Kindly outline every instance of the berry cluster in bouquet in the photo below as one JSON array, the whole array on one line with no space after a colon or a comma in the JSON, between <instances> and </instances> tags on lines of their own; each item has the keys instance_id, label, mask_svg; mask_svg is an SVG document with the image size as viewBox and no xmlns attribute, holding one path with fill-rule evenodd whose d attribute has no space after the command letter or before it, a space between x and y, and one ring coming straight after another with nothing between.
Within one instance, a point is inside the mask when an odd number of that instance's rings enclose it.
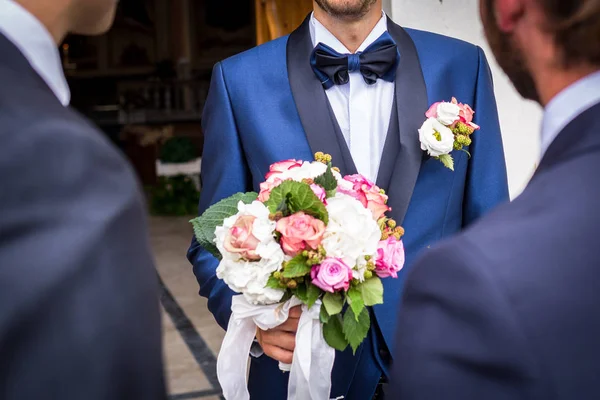
<instances>
[{"instance_id":1,"label":"berry cluster in bouquet","mask_svg":"<svg viewBox=\"0 0 600 400\"><path fill-rule=\"evenodd\" d=\"M331 373L336 349L341 351L350 346L355 352L366 337L370 326L368 307L384 302L381 278L396 278L405 261L402 237L405 231L385 214L389 209L385 192L361 175L342 176L332 165L330 155L317 153L313 162L288 160L272 164L259 193L238 193L212 206L192 222L198 243L220 260L216 273L237 295L232 298L232 314L219 358L217 368L224 395L228 399L249 399L245 383L248 355L257 327L263 330L271 329L287 321L290 308L301 305L303 310L296 336L296 347L291 365L279 365L282 370L290 371L288 399L327 399L331 386Z\"/></svg>"}]
</instances>

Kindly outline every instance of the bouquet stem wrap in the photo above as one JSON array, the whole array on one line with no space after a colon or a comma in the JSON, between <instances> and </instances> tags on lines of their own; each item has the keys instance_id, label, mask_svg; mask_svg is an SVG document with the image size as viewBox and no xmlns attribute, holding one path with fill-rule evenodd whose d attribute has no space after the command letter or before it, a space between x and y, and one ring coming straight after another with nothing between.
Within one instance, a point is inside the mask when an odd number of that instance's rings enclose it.
<instances>
[{"instance_id":1,"label":"bouquet stem wrap","mask_svg":"<svg viewBox=\"0 0 600 400\"><path fill-rule=\"evenodd\" d=\"M335 350L325 342L319 318L321 302L317 301L310 309L294 296L284 304L264 305L251 305L241 294L232 298L232 314L217 362L217 374L226 400L250 400L246 379L248 371L247 357L255 337L257 327L263 330L272 329L287 321L290 308L301 305L303 309L296 335L296 347L294 352L292 366L280 364L280 369L290 372L288 390L288 400L316 400L329 399L331 387L331 373L335 357Z\"/></svg>"}]
</instances>

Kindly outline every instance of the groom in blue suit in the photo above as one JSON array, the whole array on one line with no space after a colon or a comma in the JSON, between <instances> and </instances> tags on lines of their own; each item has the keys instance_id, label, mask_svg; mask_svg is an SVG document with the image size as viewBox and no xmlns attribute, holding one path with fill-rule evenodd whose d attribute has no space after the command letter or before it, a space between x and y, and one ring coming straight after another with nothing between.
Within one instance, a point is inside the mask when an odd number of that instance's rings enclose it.
<instances>
[{"instance_id":1,"label":"groom in blue suit","mask_svg":"<svg viewBox=\"0 0 600 400\"><path fill-rule=\"evenodd\" d=\"M332 398L343 396L348 400L382 399L394 346L394 333L404 277L418 253L441 239L458 232L508 198L505 162L490 71L482 49L467 43L430 33L399 27L382 13L381 0L316 0L314 12L291 34L221 62L215 66L203 120L205 139L202 174L203 187L199 209L200 213L216 202L237 192L257 191L272 163L286 159L312 160L315 151L329 153L343 174L362 173L388 192L391 216L405 227L406 265L399 279L385 279L385 304L372 308L373 322L368 338L354 356L351 351L338 352L332 375ZM474 134L467 153L454 151L454 172L448 169L421 149L418 130L430 105L454 97L476 109L475 122L482 128ZM288 377L279 371L277 361L291 361L297 318L278 329L256 333L264 354L251 359L249 388L252 399L286 399ZM233 292L214 275L219 262L193 240L188 256L200 286L200 294L208 298L208 307L223 328L227 328Z\"/></svg>"}]
</instances>

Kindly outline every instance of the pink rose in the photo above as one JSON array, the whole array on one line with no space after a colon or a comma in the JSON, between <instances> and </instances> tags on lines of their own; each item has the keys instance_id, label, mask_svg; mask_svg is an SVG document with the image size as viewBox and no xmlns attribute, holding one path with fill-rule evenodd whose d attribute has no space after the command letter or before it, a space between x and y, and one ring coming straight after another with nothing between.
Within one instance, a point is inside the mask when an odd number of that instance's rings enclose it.
<instances>
[{"instance_id":1,"label":"pink rose","mask_svg":"<svg viewBox=\"0 0 600 400\"><path fill-rule=\"evenodd\" d=\"M442 102L437 102L433 104L426 113L426 117L429 118L436 118L437 120L438 114L438 107L441 103Z\"/></svg>"},{"instance_id":2,"label":"pink rose","mask_svg":"<svg viewBox=\"0 0 600 400\"><path fill-rule=\"evenodd\" d=\"M272 177L280 174L284 172L292 169L297 168L302 166L302 161L298 161L294 159L289 159L291 160L287 160L275 163L270 166L270 171L266 175L265 179L268 180Z\"/></svg>"},{"instance_id":3,"label":"pink rose","mask_svg":"<svg viewBox=\"0 0 600 400\"><path fill-rule=\"evenodd\" d=\"M293 257L307 248L313 249L317 249L320 243L325 230L325 225L322 221L315 218L302 212L298 212L288 217L282 218L277 222L276 229L281 235L280 243L285 254Z\"/></svg>"},{"instance_id":4,"label":"pink rose","mask_svg":"<svg viewBox=\"0 0 600 400\"><path fill-rule=\"evenodd\" d=\"M395 237L391 236L386 240L380 241L378 247L375 262L376 269L375 272L380 278L384 278L391 277L396 278L398 277L397 273L403 268L405 261L405 255L403 243L401 240L397 240Z\"/></svg>"},{"instance_id":5,"label":"pink rose","mask_svg":"<svg viewBox=\"0 0 600 400\"><path fill-rule=\"evenodd\" d=\"M261 257L256 253L256 249L260 241L252 234L253 224L256 219L256 217L249 215L239 217L233 226L226 235L224 243L224 248L229 252L237 254L246 259L253 261L260 260Z\"/></svg>"},{"instance_id":6,"label":"pink rose","mask_svg":"<svg viewBox=\"0 0 600 400\"><path fill-rule=\"evenodd\" d=\"M348 290L353 276L352 273L352 269L339 258L327 258L319 265L313 266L311 273L312 284L327 292L333 293L343 289L344 291Z\"/></svg>"},{"instance_id":7,"label":"pink rose","mask_svg":"<svg viewBox=\"0 0 600 400\"><path fill-rule=\"evenodd\" d=\"M326 205L327 204L326 199L327 194L326 193L325 189L319 185L315 184L311 184L310 186L312 190L319 199L322 202Z\"/></svg>"},{"instance_id":8,"label":"pink rose","mask_svg":"<svg viewBox=\"0 0 600 400\"><path fill-rule=\"evenodd\" d=\"M470 126L476 130L480 129L480 127L472 122L475 112L468 104L458 103L457 99L453 97L452 102L458 105L460 109L459 113L460 121Z\"/></svg>"},{"instance_id":9,"label":"pink rose","mask_svg":"<svg viewBox=\"0 0 600 400\"><path fill-rule=\"evenodd\" d=\"M342 187L338 187L339 192L353 197L360 201L364 207L369 209L372 213L375 220L379 220L384 214L386 212L392 210L386 205L388 198L388 196L382 193L380 188L360 174L345 176L344 180L351 182L353 186L352 190L346 190Z\"/></svg>"},{"instance_id":10,"label":"pink rose","mask_svg":"<svg viewBox=\"0 0 600 400\"><path fill-rule=\"evenodd\" d=\"M272 178L274 179L268 180L260 184L260 192L258 198L258 200L264 203L265 202L269 199L271 191L276 187L280 185L283 181L279 178L277 177Z\"/></svg>"}]
</instances>

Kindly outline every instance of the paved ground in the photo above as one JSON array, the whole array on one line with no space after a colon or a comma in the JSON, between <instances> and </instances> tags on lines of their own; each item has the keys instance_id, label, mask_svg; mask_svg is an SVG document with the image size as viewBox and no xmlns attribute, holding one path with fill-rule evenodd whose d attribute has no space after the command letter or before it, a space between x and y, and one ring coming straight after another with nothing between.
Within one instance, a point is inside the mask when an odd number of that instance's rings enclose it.
<instances>
[{"instance_id":1,"label":"paved ground","mask_svg":"<svg viewBox=\"0 0 600 400\"><path fill-rule=\"evenodd\" d=\"M198 287L190 265L185 256L192 234L191 227L188 222L189 218L159 218L153 217L150 221L151 239L161 283L162 292L161 301L163 309L165 362L171 400L219 400L220 391L216 375L216 359L224 334L207 309L206 300L198 296Z\"/></svg>"}]
</instances>

